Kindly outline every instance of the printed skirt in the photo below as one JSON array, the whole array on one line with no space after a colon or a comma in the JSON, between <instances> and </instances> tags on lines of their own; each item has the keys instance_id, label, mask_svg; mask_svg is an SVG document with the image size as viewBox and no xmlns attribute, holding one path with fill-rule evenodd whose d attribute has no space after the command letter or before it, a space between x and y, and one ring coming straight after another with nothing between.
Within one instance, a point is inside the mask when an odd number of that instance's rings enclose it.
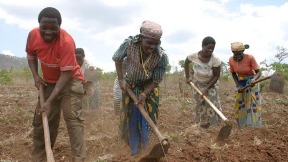
<instances>
[{"instance_id":1,"label":"printed skirt","mask_svg":"<svg viewBox=\"0 0 288 162\"><path fill-rule=\"evenodd\" d=\"M252 87L249 87L245 89L242 93L236 92L236 98L234 108L235 112L235 116L238 126L238 128L241 128L249 126L260 126L262 125L261 106L261 100L259 84L257 84ZM246 83L249 84L249 82Z\"/></svg>"},{"instance_id":2,"label":"printed skirt","mask_svg":"<svg viewBox=\"0 0 288 162\"><path fill-rule=\"evenodd\" d=\"M220 123L221 121L221 119L215 111L210 105L210 104L205 101L199 94L197 91L193 91L193 96L196 103L195 109L194 114L195 112L195 116L194 119L201 125L207 125L207 127L212 126L214 126ZM222 111L221 106L219 95L219 87L217 82L213 87L208 90L208 95L206 96L213 104L218 110ZM207 86L196 81L195 85L200 89L205 87Z\"/></svg>"},{"instance_id":3,"label":"printed skirt","mask_svg":"<svg viewBox=\"0 0 288 162\"><path fill-rule=\"evenodd\" d=\"M142 149L146 149L149 145L150 139L153 134L151 129L148 123L141 113L128 93L122 93L122 101L120 107L120 136L129 146L131 150L131 154L134 155L138 154ZM146 102L144 105L146 111L152 120L156 124L157 122L158 114L159 96L158 92L159 88L155 88L147 95ZM136 86L131 89L137 97L145 88L140 86Z\"/></svg>"}]
</instances>

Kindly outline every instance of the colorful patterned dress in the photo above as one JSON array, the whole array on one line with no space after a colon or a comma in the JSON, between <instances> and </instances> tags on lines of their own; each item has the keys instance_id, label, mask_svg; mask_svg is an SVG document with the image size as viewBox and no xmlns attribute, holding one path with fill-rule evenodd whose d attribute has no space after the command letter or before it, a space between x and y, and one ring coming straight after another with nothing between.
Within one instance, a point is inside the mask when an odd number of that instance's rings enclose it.
<instances>
[{"instance_id":1,"label":"colorful patterned dress","mask_svg":"<svg viewBox=\"0 0 288 162\"><path fill-rule=\"evenodd\" d=\"M257 84L253 86L255 87L249 87L244 90L244 92L238 93L240 92L236 92L236 97L234 106L235 116L239 128L241 128L249 126L261 126L262 124L261 109L261 102L260 89L258 84ZM252 55L244 54L244 56L243 60L238 62L234 61L232 57L229 59L230 71L236 73L238 77L238 81L242 87L243 87L250 83L255 74L255 70L257 70L261 67L256 63L255 59Z\"/></svg>"},{"instance_id":2,"label":"colorful patterned dress","mask_svg":"<svg viewBox=\"0 0 288 162\"><path fill-rule=\"evenodd\" d=\"M196 86L201 89L207 87L207 85L211 80L214 76L212 68L221 66L221 62L219 58L214 54L212 54L210 59L208 63L204 63L200 60L198 56L198 52L196 53L189 54L187 58L192 62L193 72L193 77L194 77L193 81ZM206 102L204 100L199 94L197 91L193 91L193 96L196 103L195 110L195 116L194 118L196 122L200 123L200 125L214 126L220 123L221 119L210 105ZM212 87L208 90L208 94L207 97L214 105L216 107L221 111L222 111L220 102L218 81L216 82L213 87Z\"/></svg>"},{"instance_id":3,"label":"colorful patterned dress","mask_svg":"<svg viewBox=\"0 0 288 162\"><path fill-rule=\"evenodd\" d=\"M249 87L244 90L244 92L238 93L240 92L236 92L236 98L234 107L235 109L235 117L237 121L239 129L240 128L241 128L249 126L262 126L261 108L260 91L259 84L257 84L253 87ZM249 76L245 77L241 77L237 78L242 82L243 87L251 82L251 78L252 77Z\"/></svg>"},{"instance_id":4,"label":"colorful patterned dress","mask_svg":"<svg viewBox=\"0 0 288 162\"><path fill-rule=\"evenodd\" d=\"M146 74L141 63L140 58L140 42L139 35L135 35L137 36L127 38L115 53L112 58L116 62L122 62L125 57L128 65L125 68L126 72L124 78L126 82L130 85L133 92L137 97L144 90L147 85L152 82L159 83L161 82L165 74L166 67L168 63L168 58L163 49L159 45L154 53L148 56L152 58L146 60L145 64L146 68ZM138 154L141 149L145 149L149 143L149 138L152 132L152 130L132 99L127 93L122 93L122 101L120 107L120 135L123 140L128 143L130 147L132 155ZM159 101L159 87L156 87L148 94L145 102L144 107L146 111L154 122L156 125L159 111L158 109Z\"/></svg>"}]
</instances>

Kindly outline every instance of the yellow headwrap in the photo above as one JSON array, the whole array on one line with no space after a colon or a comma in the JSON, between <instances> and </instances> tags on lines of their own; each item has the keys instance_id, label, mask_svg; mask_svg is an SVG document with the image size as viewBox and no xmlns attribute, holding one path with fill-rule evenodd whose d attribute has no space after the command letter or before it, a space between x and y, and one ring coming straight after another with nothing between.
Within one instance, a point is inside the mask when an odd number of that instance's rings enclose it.
<instances>
[{"instance_id":1,"label":"yellow headwrap","mask_svg":"<svg viewBox=\"0 0 288 162\"><path fill-rule=\"evenodd\" d=\"M244 51L246 49L243 43L239 42L233 42L235 43L231 43L231 51Z\"/></svg>"}]
</instances>

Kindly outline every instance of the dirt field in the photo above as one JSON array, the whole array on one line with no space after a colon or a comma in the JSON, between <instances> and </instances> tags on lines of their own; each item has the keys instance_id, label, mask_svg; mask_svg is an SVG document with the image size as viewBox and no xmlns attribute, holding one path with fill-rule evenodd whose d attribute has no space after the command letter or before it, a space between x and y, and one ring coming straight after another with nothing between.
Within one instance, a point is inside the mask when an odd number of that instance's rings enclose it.
<instances>
[{"instance_id":1,"label":"dirt field","mask_svg":"<svg viewBox=\"0 0 288 162\"><path fill-rule=\"evenodd\" d=\"M193 121L192 114L193 104L191 98L192 90L187 84L184 97L179 94L178 78L167 78L165 84L161 84L160 97L160 114L159 121L157 126L162 134L168 137L170 143L170 147L167 156L159 161L166 162L219 161L245 162L254 161L273 161L281 162L287 161L288 149L288 137L287 133L288 127L288 93L286 88L283 94L273 93L265 86L262 93L263 113L263 126L260 128L250 128L238 129L233 115L234 90L234 84L230 81L220 81L220 90L221 102L224 115L232 122L233 126L229 140L222 144L215 143L214 140L217 137L220 127L209 128L208 130L200 129L197 124ZM29 162L32 143L32 128L31 124L37 99L38 93L33 85L20 85L6 86L0 85L0 162ZM85 119L85 129L87 148L87 162L122 161L136 161L140 159L130 156L130 152L127 146L119 142L117 138L118 126L118 118L114 115L113 102L113 80L110 82L100 82L101 91L100 96L100 107L96 110L84 110ZM69 141L65 125L62 119L58 137L54 151L54 156L57 161L70 161L70 149ZM221 126L225 126L223 122Z\"/></svg>"}]
</instances>

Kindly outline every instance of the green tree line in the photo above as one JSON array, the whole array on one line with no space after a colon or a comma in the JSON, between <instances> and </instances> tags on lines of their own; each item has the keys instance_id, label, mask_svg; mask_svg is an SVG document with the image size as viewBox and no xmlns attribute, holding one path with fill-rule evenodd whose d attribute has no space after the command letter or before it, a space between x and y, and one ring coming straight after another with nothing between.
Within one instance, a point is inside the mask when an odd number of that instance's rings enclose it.
<instances>
[{"instance_id":1,"label":"green tree line","mask_svg":"<svg viewBox=\"0 0 288 162\"><path fill-rule=\"evenodd\" d=\"M286 58L288 57L288 53L286 48L278 46L277 49L277 54L276 52L275 57L277 60L272 63L268 64L266 60L262 61L260 64L264 65L266 66L260 69L264 72L276 71L282 74L287 82L288 80L288 65L287 63L283 63ZM13 84L13 79L18 78L22 79L24 81L32 80L33 78L32 74L29 68L30 67L26 67L22 69L9 69L11 70L2 69L0 72L0 84ZM116 71L110 72L103 72L103 69L97 67L96 69L98 76L99 80L103 81L114 80L117 76ZM179 75L179 72L183 72L184 68L184 60L180 60L178 64L180 67L179 71L177 67L173 67L176 69L174 72L171 72L173 66L169 65L168 65L166 70L167 76L174 75ZM230 76L229 67L228 63L221 61L221 79L227 80ZM192 71L192 66L190 68ZM42 72L39 73L42 74Z\"/></svg>"}]
</instances>

